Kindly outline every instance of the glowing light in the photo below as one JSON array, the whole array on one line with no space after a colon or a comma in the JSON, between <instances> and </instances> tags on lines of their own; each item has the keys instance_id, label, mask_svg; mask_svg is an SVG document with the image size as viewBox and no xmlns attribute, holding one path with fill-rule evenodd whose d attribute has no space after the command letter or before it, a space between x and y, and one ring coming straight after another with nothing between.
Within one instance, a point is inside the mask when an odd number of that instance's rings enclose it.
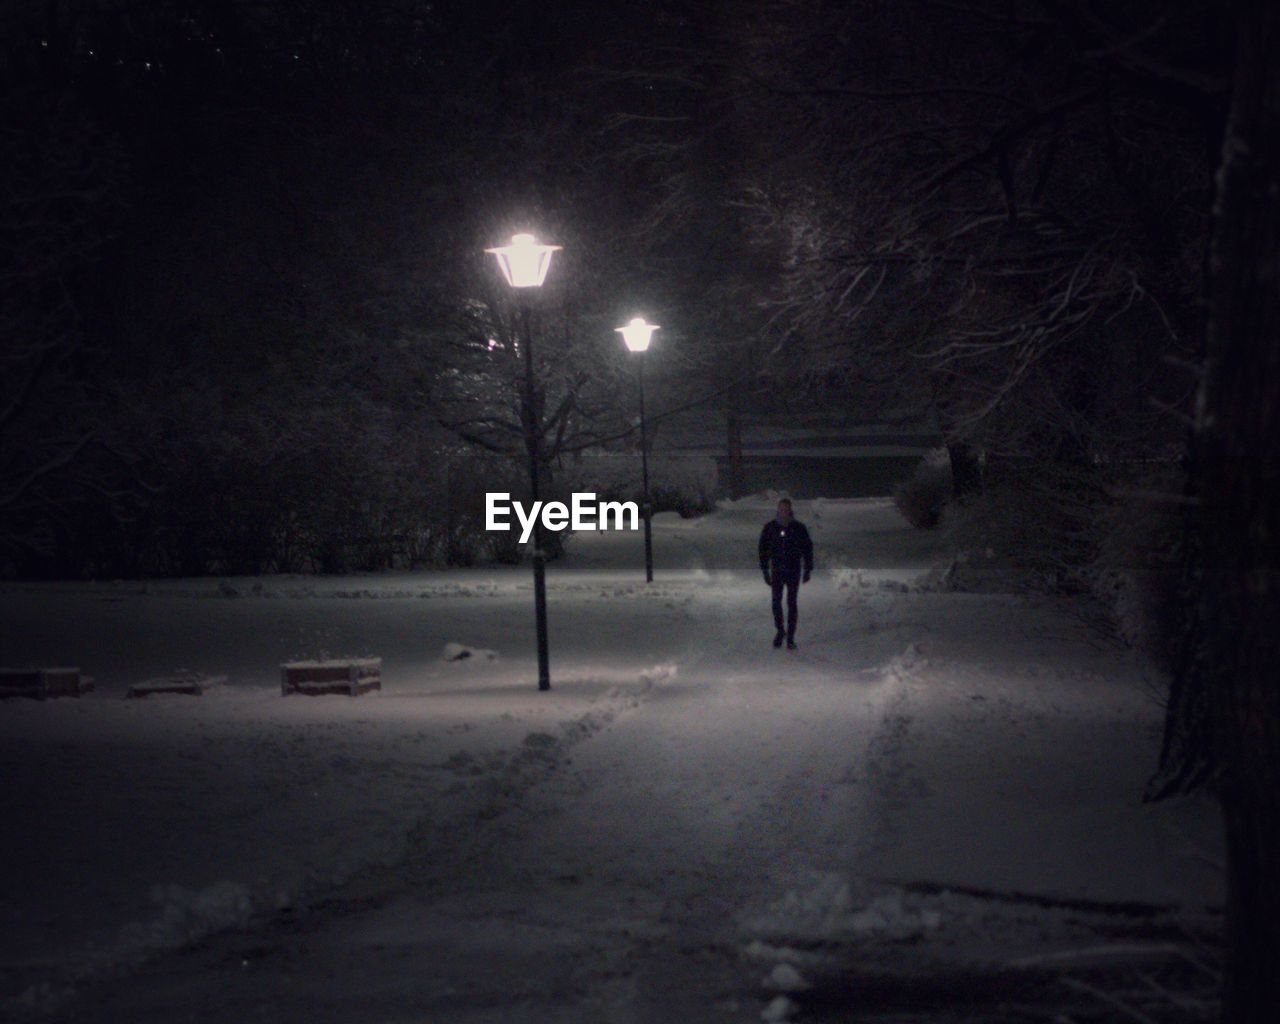
<instances>
[{"instance_id":1,"label":"glowing light","mask_svg":"<svg viewBox=\"0 0 1280 1024\"><path fill-rule=\"evenodd\" d=\"M661 328L657 325L648 324L643 317L635 317L625 326L614 330L622 334L627 347L631 352L645 352L649 346L653 332Z\"/></svg>"},{"instance_id":2,"label":"glowing light","mask_svg":"<svg viewBox=\"0 0 1280 1024\"><path fill-rule=\"evenodd\" d=\"M550 266L552 254L563 247L539 244L532 234L515 234L509 245L484 250L495 255L504 276L510 285L517 288L538 287L544 283Z\"/></svg>"}]
</instances>

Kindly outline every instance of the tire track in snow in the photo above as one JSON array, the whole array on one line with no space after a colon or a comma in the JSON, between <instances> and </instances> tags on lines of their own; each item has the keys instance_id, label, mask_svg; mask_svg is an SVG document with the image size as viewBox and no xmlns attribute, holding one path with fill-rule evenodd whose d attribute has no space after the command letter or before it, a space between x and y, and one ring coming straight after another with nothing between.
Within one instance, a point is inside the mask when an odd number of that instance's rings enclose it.
<instances>
[{"instance_id":1,"label":"tire track in snow","mask_svg":"<svg viewBox=\"0 0 1280 1024\"><path fill-rule=\"evenodd\" d=\"M163 967L172 953L199 950L216 959L232 956L226 951L246 946L244 935L253 934L252 948L264 957L285 945L300 920L308 930L320 930L358 912L390 904L404 891L447 888L468 863L505 836L500 819L522 806L531 790L555 777L575 749L613 724L621 716L640 707L654 689L677 674L674 663L662 663L641 671L633 682L616 684L579 714L559 721L553 727L528 730L517 746L470 756L465 747L436 767L459 775L408 829L402 853L380 862L351 868L344 875L295 892L285 907L255 901L245 886L226 884L185 896L182 906L164 907L158 919L126 926L127 944L117 951L103 950L70 960L62 971L0 1003L13 1020L48 1020L68 1012L77 1020L94 992L103 984L117 984L135 973Z\"/></svg>"},{"instance_id":2,"label":"tire track in snow","mask_svg":"<svg viewBox=\"0 0 1280 1024\"><path fill-rule=\"evenodd\" d=\"M473 779L460 780L445 792L461 809L443 818L427 816L410 831L410 851L400 869L401 885L421 885L467 863L477 855L473 845L484 840L478 831L466 842L458 843L458 836L476 824L489 823L520 807L534 788L556 777L576 747L610 727L620 716L640 708L656 687L677 675L675 663L666 663L643 670L634 684L614 686L596 705L581 715L559 722L554 733L536 729L525 735L518 749L497 752L479 761Z\"/></svg>"}]
</instances>

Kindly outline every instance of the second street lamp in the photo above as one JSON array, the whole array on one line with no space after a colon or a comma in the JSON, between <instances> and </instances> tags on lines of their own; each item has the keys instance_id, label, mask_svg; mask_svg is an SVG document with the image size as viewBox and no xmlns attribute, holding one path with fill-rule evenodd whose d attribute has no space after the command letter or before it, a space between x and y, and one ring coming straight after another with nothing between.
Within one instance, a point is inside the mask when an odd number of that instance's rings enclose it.
<instances>
[{"instance_id":1,"label":"second street lamp","mask_svg":"<svg viewBox=\"0 0 1280 1024\"><path fill-rule=\"evenodd\" d=\"M648 349L653 333L660 327L648 323L641 317L635 317L625 326L615 330L622 335L628 349L638 354L638 374L643 496L642 511L644 526L644 538L646 582L653 582L653 565L651 523L652 508L650 503L647 457L647 429L644 396L644 354Z\"/></svg>"},{"instance_id":2,"label":"second street lamp","mask_svg":"<svg viewBox=\"0 0 1280 1024\"><path fill-rule=\"evenodd\" d=\"M523 351L524 374L521 409L522 431L528 460L531 500L535 503L539 501L542 426L535 380L533 346L527 292L520 293L521 344ZM539 244L531 233L513 235L510 245L485 250L495 255L505 279L515 289L527 289L541 286L545 280L553 253L562 247ZM534 527L533 564L539 691L550 690L545 573L545 548L541 517L537 517Z\"/></svg>"}]
</instances>

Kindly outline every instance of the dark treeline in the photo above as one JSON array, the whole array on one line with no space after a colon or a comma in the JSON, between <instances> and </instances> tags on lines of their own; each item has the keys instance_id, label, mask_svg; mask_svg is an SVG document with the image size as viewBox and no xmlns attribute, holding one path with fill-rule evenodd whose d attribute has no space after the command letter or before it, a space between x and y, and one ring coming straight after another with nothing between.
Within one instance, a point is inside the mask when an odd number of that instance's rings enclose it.
<instances>
[{"instance_id":1,"label":"dark treeline","mask_svg":"<svg viewBox=\"0 0 1280 1024\"><path fill-rule=\"evenodd\" d=\"M501 3L71 3L11 6L3 16L0 118L3 124L3 406L0 412L0 571L26 576L83 577L365 569L467 562L495 554L477 519L487 485L519 488L519 365L511 298L483 250L530 226L566 248L536 308L549 468L596 442L634 447L630 407L617 401L617 376L629 371L611 327L661 289L661 274L638 258L626 226L628 196L611 189L587 104L570 100L583 84L571 72L592 21L566 6L550 21ZM694 386L677 343L665 361L668 405Z\"/></svg>"},{"instance_id":2,"label":"dark treeline","mask_svg":"<svg viewBox=\"0 0 1280 1024\"><path fill-rule=\"evenodd\" d=\"M784 4L727 5L699 46L672 47L647 57L652 99L625 125L629 152L661 165L658 216L695 222L728 190L750 259L732 282L754 313L761 374L774 391L800 396L843 394L862 412L883 417L913 413L937 425L950 454L952 487L964 503L951 517L967 548L992 553L989 564L1033 585L1098 597L1116 613L1118 627L1171 662L1179 559L1176 549L1186 443L1203 337L1204 256L1228 84L1230 20L1210 5L1125 4L1100 12L1089 4L908 2L848 4L803 0Z\"/></svg>"},{"instance_id":3,"label":"dark treeline","mask_svg":"<svg viewBox=\"0 0 1280 1024\"><path fill-rule=\"evenodd\" d=\"M368 568L471 559L483 554L474 494L444 499L442 460L517 453L519 366L509 304L481 250L528 226L566 246L540 303L545 411L557 430L547 468L602 437L633 447L610 328L641 305L667 324L663 408L704 397L729 412L844 408L863 420L904 416L937 424L952 455L952 483L968 499L967 542L1043 586L1093 593L1126 610L1122 630L1156 648L1176 558L1168 552L1185 439L1200 339L1209 200L1225 102L1229 24L1215 8L1135 4L1097 17L1087 5L775 2L634 5L600 20L591 4L206 2L21 4L3 16L5 406L0 419L2 562L7 573L64 577Z\"/></svg>"}]
</instances>

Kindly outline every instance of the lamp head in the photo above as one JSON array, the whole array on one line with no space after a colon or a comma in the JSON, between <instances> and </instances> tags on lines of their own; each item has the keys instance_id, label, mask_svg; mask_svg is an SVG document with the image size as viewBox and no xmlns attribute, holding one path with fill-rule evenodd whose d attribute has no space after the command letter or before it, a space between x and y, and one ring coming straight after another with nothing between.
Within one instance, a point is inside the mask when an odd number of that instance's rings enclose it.
<instances>
[{"instance_id":1,"label":"lamp head","mask_svg":"<svg viewBox=\"0 0 1280 1024\"><path fill-rule=\"evenodd\" d=\"M643 317L636 317L631 319L626 326L614 330L622 334L627 347L631 352L645 352L649 346L653 332L659 329L658 325L647 324Z\"/></svg>"},{"instance_id":2,"label":"lamp head","mask_svg":"<svg viewBox=\"0 0 1280 1024\"><path fill-rule=\"evenodd\" d=\"M538 243L532 234L520 233L513 236L509 245L484 250L495 255L505 278L510 285L517 288L540 287L546 279L553 253L563 247Z\"/></svg>"}]
</instances>

